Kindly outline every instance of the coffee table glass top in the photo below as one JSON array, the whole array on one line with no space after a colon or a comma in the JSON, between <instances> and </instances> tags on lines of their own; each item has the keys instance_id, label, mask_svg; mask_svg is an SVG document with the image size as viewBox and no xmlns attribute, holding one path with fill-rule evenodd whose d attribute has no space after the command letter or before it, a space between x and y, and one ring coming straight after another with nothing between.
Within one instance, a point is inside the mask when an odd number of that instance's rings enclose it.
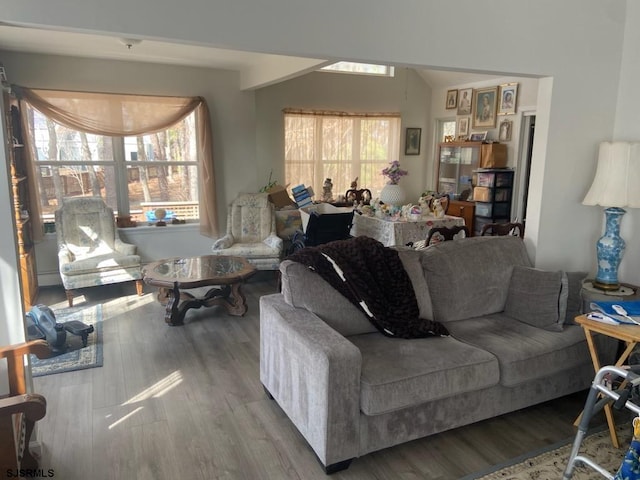
<instances>
[{"instance_id":1,"label":"coffee table glass top","mask_svg":"<svg viewBox=\"0 0 640 480\"><path fill-rule=\"evenodd\" d=\"M253 274L256 269L244 258L240 257L211 255L196 257L167 259L149 264L144 269L145 280L149 283L173 285L176 281L184 286L191 283L206 281L212 281L219 284L236 282Z\"/></svg>"}]
</instances>

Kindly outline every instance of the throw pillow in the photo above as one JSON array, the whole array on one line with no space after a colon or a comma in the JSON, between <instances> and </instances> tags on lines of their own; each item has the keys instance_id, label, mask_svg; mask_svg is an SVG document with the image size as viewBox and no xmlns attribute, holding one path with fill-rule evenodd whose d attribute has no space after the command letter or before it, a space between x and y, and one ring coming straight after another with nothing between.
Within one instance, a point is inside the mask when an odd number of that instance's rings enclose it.
<instances>
[{"instance_id":1,"label":"throw pillow","mask_svg":"<svg viewBox=\"0 0 640 480\"><path fill-rule=\"evenodd\" d=\"M517 320L530 325L552 331L562 331L566 313L566 306L568 290L568 283L566 274L561 271L545 271L533 268L520 266L514 266L507 296L504 313Z\"/></svg>"}]
</instances>

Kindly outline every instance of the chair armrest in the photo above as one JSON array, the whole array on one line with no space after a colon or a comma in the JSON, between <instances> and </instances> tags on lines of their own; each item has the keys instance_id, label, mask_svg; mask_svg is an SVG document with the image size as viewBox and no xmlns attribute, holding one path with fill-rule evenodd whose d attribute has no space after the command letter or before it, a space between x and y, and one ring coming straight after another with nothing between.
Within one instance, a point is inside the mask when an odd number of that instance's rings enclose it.
<instances>
[{"instance_id":1,"label":"chair armrest","mask_svg":"<svg viewBox=\"0 0 640 480\"><path fill-rule=\"evenodd\" d=\"M19 413L23 413L26 419L34 422L43 418L46 413L46 400L44 396L37 394L23 394L4 398L0 398L0 416L6 416Z\"/></svg>"},{"instance_id":2,"label":"chair armrest","mask_svg":"<svg viewBox=\"0 0 640 480\"><path fill-rule=\"evenodd\" d=\"M28 342L0 347L0 358L15 358L22 357L27 354L35 354L39 359L47 358L52 354L48 344L45 340L33 340Z\"/></svg>"},{"instance_id":3,"label":"chair armrest","mask_svg":"<svg viewBox=\"0 0 640 480\"><path fill-rule=\"evenodd\" d=\"M273 231L267 238L263 240L264 243L270 247L276 249L281 252L283 249L283 245L284 243L282 238L278 237Z\"/></svg>"},{"instance_id":4,"label":"chair armrest","mask_svg":"<svg viewBox=\"0 0 640 480\"><path fill-rule=\"evenodd\" d=\"M60 269L62 272L62 266L72 262L75 258L71 251L65 246L64 245L59 247L58 252L58 260Z\"/></svg>"},{"instance_id":5,"label":"chair armrest","mask_svg":"<svg viewBox=\"0 0 640 480\"><path fill-rule=\"evenodd\" d=\"M136 245L123 242L123 241L116 237L114 244L115 251L121 253L125 255L136 255Z\"/></svg>"},{"instance_id":6,"label":"chair armrest","mask_svg":"<svg viewBox=\"0 0 640 480\"><path fill-rule=\"evenodd\" d=\"M358 348L314 314L305 309L295 308L286 303L281 293L260 297L260 380L302 434L325 466L359 456L360 400L360 381L362 358Z\"/></svg>"},{"instance_id":7,"label":"chair armrest","mask_svg":"<svg viewBox=\"0 0 640 480\"><path fill-rule=\"evenodd\" d=\"M228 233L227 234L215 241L212 247L212 250L220 250L228 248L232 246L235 241L235 240L232 234Z\"/></svg>"}]
</instances>

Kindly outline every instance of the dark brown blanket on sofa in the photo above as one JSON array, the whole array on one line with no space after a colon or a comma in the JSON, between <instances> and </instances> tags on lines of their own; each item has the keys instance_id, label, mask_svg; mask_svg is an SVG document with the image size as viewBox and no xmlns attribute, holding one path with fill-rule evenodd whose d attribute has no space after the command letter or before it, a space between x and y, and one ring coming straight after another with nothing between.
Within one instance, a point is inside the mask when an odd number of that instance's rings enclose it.
<instances>
[{"instance_id":1,"label":"dark brown blanket on sofa","mask_svg":"<svg viewBox=\"0 0 640 480\"><path fill-rule=\"evenodd\" d=\"M379 242L371 238L362 236L344 240L335 241L315 247L307 247L286 258L304 264L316 272L332 286L363 311L378 330L387 336L403 338L420 338L430 336L442 336L450 334L441 323L419 318L419 309L411 281L396 250L385 247Z\"/></svg>"}]
</instances>

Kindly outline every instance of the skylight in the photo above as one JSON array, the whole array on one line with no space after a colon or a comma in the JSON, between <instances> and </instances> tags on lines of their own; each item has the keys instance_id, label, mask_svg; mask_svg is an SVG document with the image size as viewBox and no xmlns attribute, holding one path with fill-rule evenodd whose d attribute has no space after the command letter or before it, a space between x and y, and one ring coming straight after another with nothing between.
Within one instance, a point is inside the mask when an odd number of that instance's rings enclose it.
<instances>
[{"instance_id":1,"label":"skylight","mask_svg":"<svg viewBox=\"0 0 640 480\"><path fill-rule=\"evenodd\" d=\"M368 64L364 63L348 62L339 62L323 67L321 70L345 73L353 74L372 75L386 76L393 77L394 75L394 67L385 65Z\"/></svg>"}]
</instances>

